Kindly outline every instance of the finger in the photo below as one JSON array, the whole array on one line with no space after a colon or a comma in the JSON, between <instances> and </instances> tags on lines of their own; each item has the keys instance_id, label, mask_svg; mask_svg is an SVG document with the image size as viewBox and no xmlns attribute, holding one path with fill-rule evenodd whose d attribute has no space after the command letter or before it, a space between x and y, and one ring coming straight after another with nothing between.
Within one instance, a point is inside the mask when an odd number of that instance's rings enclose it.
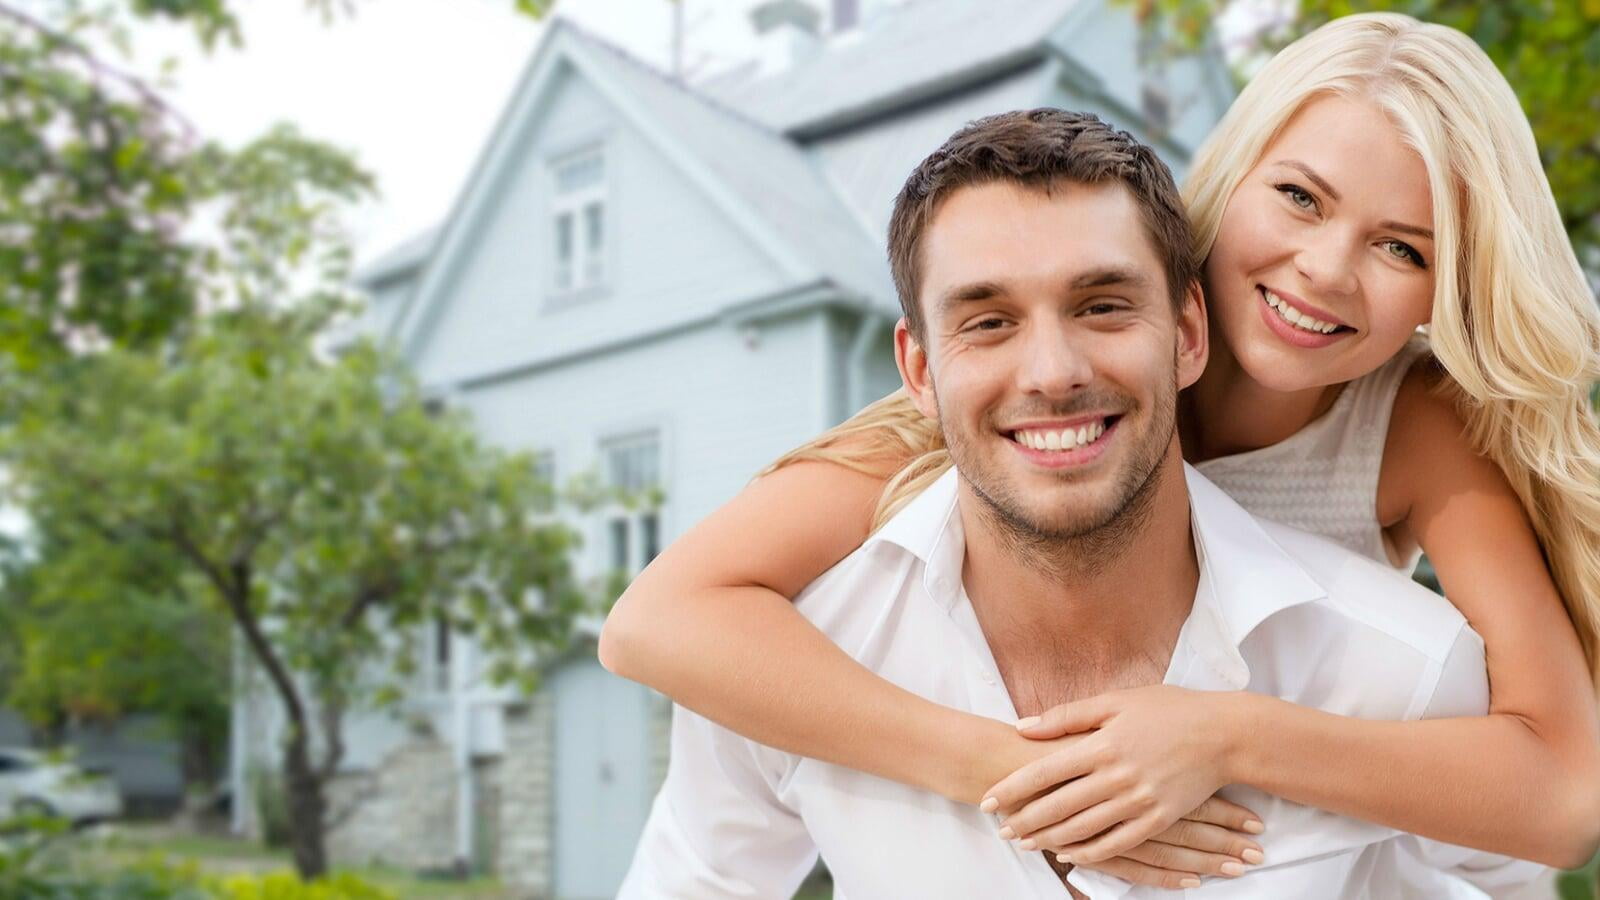
<instances>
[{"instance_id":1,"label":"finger","mask_svg":"<svg viewBox=\"0 0 1600 900\"><path fill-rule=\"evenodd\" d=\"M1114 799L1098 804L1066 821L1036 832L1030 839L1037 848L1064 848L1083 844L1115 827L1119 828L1136 815L1134 806L1125 800ZM1125 830L1122 838L1128 842L1114 851L1095 857L1083 857L1083 861L1094 862L1121 855L1121 851L1149 839L1157 829L1157 823L1146 822L1142 831ZM1022 849L1034 849L1024 842Z\"/></svg>"},{"instance_id":2,"label":"finger","mask_svg":"<svg viewBox=\"0 0 1600 900\"><path fill-rule=\"evenodd\" d=\"M1025 765L1000 781L986 793L980 808L985 812L1014 811L1022 806L1030 799L1062 783L1086 774L1094 768L1090 758L1091 749L1080 742L1056 751Z\"/></svg>"},{"instance_id":3,"label":"finger","mask_svg":"<svg viewBox=\"0 0 1600 900\"><path fill-rule=\"evenodd\" d=\"M1018 722L1018 729L1023 735L1033 739L1051 739L1094 729L1113 712L1112 703L1105 694L1057 705L1034 717L1029 717Z\"/></svg>"},{"instance_id":4,"label":"finger","mask_svg":"<svg viewBox=\"0 0 1600 900\"><path fill-rule=\"evenodd\" d=\"M1259 816L1247 808L1230 802L1218 796L1213 796L1183 818L1220 826L1236 831L1258 834L1264 832L1264 826Z\"/></svg>"},{"instance_id":5,"label":"finger","mask_svg":"<svg viewBox=\"0 0 1600 900\"><path fill-rule=\"evenodd\" d=\"M1242 859L1219 853L1209 853L1155 841L1148 841L1129 850L1120 857L1134 860L1161 869L1191 872L1203 875L1216 875L1226 877L1236 877L1246 872L1246 865Z\"/></svg>"},{"instance_id":6,"label":"finger","mask_svg":"<svg viewBox=\"0 0 1600 900\"><path fill-rule=\"evenodd\" d=\"M1264 858L1263 850L1259 844L1243 835L1220 826L1184 819L1151 838L1155 841L1205 852L1230 856L1251 864L1259 864Z\"/></svg>"},{"instance_id":7,"label":"finger","mask_svg":"<svg viewBox=\"0 0 1600 900\"><path fill-rule=\"evenodd\" d=\"M1176 890L1199 887L1201 882L1196 873L1166 870L1124 857L1116 857L1099 863L1083 865L1083 868L1092 869L1137 884Z\"/></svg>"},{"instance_id":8,"label":"finger","mask_svg":"<svg viewBox=\"0 0 1600 900\"><path fill-rule=\"evenodd\" d=\"M1091 773L1048 791L1030 800L1014 813L1003 818L1000 823L1018 838L1026 838L1041 830L1064 822L1087 809L1115 796L1115 788L1110 779Z\"/></svg>"},{"instance_id":9,"label":"finger","mask_svg":"<svg viewBox=\"0 0 1600 900\"><path fill-rule=\"evenodd\" d=\"M1078 843L1056 845L1059 853L1069 856L1075 863L1082 864L1096 863L1118 856L1124 855L1127 851L1149 839L1156 833L1165 830L1160 822L1147 815L1135 818L1120 815L1113 817L1119 821L1086 838L1080 838Z\"/></svg>"}]
</instances>

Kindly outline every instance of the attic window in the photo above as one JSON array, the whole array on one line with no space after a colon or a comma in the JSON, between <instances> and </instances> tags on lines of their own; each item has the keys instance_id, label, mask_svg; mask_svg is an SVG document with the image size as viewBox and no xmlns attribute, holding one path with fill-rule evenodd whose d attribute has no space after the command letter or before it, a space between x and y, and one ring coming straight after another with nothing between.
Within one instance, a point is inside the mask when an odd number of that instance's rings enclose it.
<instances>
[{"instance_id":1,"label":"attic window","mask_svg":"<svg viewBox=\"0 0 1600 900\"><path fill-rule=\"evenodd\" d=\"M553 189L552 212L552 256L553 288L558 293L571 293L600 286L605 281L606 269L605 245L607 233L605 156L600 147L594 147L555 159L551 164Z\"/></svg>"}]
</instances>

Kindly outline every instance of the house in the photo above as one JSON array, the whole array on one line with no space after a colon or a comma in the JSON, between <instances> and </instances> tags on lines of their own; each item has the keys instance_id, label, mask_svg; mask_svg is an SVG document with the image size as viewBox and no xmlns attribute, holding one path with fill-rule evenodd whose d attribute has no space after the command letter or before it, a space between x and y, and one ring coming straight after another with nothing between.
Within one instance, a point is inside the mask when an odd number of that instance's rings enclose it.
<instances>
[{"instance_id":1,"label":"house","mask_svg":"<svg viewBox=\"0 0 1600 900\"><path fill-rule=\"evenodd\" d=\"M892 200L910 169L960 125L986 113L1046 105L1091 110L1149 141L1178 172L1231 99L1231 81L1217 53L1159 61L1128 5L1109 0L920 0L893 6L835 2L825 31L822 11L801 0L768 0L751 12L760 40L753 63L707 81L688 83L653 69L567 21L552 22L447 219L369 266L359 278L373 302L362 327L394 344L441 401L467 408L488 440L536 452L547 475L559 481L590 471L623 488L662 487L666 501L655 510L606 509L572 518L587 537L579 571L638 570L662 545L737 492L765 463L900 385L890 347L898 308L885 264L884 237ZM348 757L336 804L353 809L331 836L336 859L444 868L458 861L488 867L529 897L609 897L620 881L664 766L669 703L602 670L589 642L545 663L543 687L531 697L485 684L471 643L441 631L430 638L416 691L401 713L360 715L347 726ZM247 796L248 771L279 726L270 703L244 700L235 709L234 795ZM252 829L249 804L239 804L238 828Z\"/></svg>"}]
</instances>

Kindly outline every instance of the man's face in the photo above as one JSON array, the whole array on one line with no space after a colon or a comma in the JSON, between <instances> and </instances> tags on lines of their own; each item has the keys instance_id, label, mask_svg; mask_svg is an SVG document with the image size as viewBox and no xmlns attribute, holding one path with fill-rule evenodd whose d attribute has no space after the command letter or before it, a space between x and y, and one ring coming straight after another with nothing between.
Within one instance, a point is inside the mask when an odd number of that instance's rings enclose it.
<instances>
[{"instance_id":1,"label":"man's face","mask_svg":"<svg viewBox=\"0 0 1600 900\"><path fill-rule=\"evenodd\" d=\"M1206 357L1205 316L1198 288L1188 292L1181 314L1173 311L1160 260L1142 224L1136 201L1122 183L1059 183L1049 192L1007 181L959 188L938 206L923 236L920 307L926 323L925 346L912 337L903 320L896 331L897 359L910 394L924 413L938 419L955 464L978 496L1012 529L1037 537L1072 538L1114 522L1175 447L1175 393L1198 378Z\"/></svg>"}]
</instances>

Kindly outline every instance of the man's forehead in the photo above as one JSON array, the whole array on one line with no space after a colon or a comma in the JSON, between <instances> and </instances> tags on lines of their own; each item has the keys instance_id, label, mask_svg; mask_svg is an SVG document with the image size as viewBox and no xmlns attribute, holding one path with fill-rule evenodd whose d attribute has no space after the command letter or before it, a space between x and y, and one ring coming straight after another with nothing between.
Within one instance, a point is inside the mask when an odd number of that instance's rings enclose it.
<instances>
[{"instance_id":1,"label":"man's forehead","mask_svg":"<svg viewBox=\"0 0 1600 900\"><path fill-rule=\"evenodd\" d=\"M1105 280L1105 272L1123 272L1122 282L1143 282L1159 288L1166 274L1132 192L1118 180L1089 184L1066 182L1036 186L1010 182L991 182L957 188L934 210L924 234L922 296L931 312L938 313L938 299L971 283L1001 284L1029 280L1051 282L1062 288L1094 286L1083 281Z\"/></svg>"}]
</instances>

